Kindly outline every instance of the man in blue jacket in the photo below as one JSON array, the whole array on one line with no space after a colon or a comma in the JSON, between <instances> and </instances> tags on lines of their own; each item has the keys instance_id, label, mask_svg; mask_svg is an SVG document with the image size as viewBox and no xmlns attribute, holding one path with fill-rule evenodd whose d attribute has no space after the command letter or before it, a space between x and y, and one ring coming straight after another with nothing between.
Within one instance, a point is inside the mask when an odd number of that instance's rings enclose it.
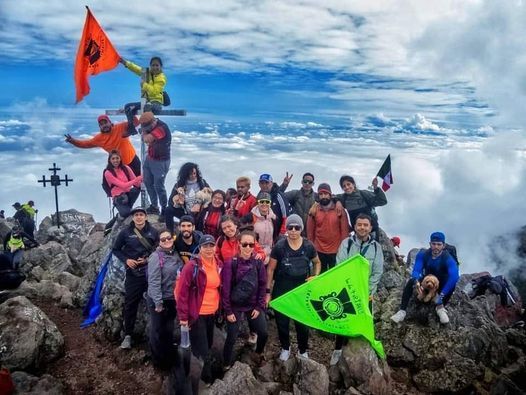
<instances>
[{"instance_id":1,"label":"man in blue jacket","mask_svg":"<svg viewBox=\"0 0 526 395\"><path fill-rule=\"evenodd\" d=\"M452 295L459 277L458 265L451 255L445 249L445 235L441 232L433 232L430 237L430 249L421 251L417 254L412 274L403 291L400 310L390 318L395 322L400 323L405 319L407 307L410 299L413 295L414 288L420 289L420 283L426 275L435 275L439 281L438 295L435 299L436 308L436 312L442 324L447 324L449 320L445 306Z\"/></svg>"}]
</instances>

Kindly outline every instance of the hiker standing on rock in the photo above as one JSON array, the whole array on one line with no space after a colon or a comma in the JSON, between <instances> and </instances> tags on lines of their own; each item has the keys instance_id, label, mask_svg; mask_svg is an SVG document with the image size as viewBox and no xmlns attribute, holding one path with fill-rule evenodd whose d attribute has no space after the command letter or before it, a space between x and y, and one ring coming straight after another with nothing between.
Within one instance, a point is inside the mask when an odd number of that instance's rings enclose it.
<instances>
[{"instance_id":1,"label":"hiker standing on rock","mask_svg":"<svg viewBox=\"0 0 526 395\"><path fill-rule=\"evenodd\" d=\"M160 232L159 246L154 253L152 253L148 259L148 305L150 317L150 330L149 341L154 363L161 368L168 368L170 365L173 346L173 337L174 323L176 316L176 307L173 290L177 275L182 270L183 262L179 255L174 249L174 239L170 231L164 230Z\"/></svg>"},{"instance_id":2,"label":"hiker standing on rock","mask_svg":"<svg viewBox=\"0 0 526 395\"><path fill-rule=\"evenodd\" d=\"M371 217L365 214L358 214L355 221L354 234L342 241L338 250L336 257L336 264L343 262L348 258L360 254L369 262L370 268L370 273L368 286L369 290L369 308L372 315L372 305L373 295L377 292L377 288L383 273L383 268L384 260L382 246L372 238L371 233L373 228ZM336 335L335 348L331 357L330 365L335 365L341 357L343 345L348 342L348 338Z\"/></svg>"},{"instance_id":3,"label":"hiker standing on rock","mask_svg":"<svg viewBox=\"0 0 526 395\"><path fill-rule=\"evenodd\" d=\"M405 319L407 307L411 298L414 294L415 287L418 293L422 293L421 281L428 275L434 275L438 280L438 294L434 301L436 308L436 312L442 324L447 324L449 320L445 306L454 292L459 276L458 264L445 248L446 246L444 233L440 232L433 232L430 237L430 248L419 252L416 257L415 263L411 277L408 281L403 291L400 310L390 318L395 322L400 323Z\"/></svg>"},{"instance_id":4,"label":"hiker standing on rock","mask_svg":"<svg viewBox=\"0 0 526 395\"><path fill-rule=\"evenodd\" d=\"M183 268L177 284L179 291L177 303L177 313L182 327L189 327L189 334L192 352L197 357L202 359L204 363L202 374L202 378L207 384L212 381L209 357L214 338L215 316L219 308L222 263L215 258L215 238L210 235L203 235L200 240L198 256L190 260Z\"/></svg>"},{"instance_id":5,"label":"hiker standing on rock","mask_svg":"<svg viewBox=\"0 0 526 395\"><path fill-rule=\"evenodd\" d=\"M308 240L302 237L303 223L301 217L295 213L286 218L286 226L287 236L276 243L272 250L270 259L267 269L268 276L267 281L266 298L267 306L269 301L280 296L309 280L320 273L321 264L313 244ZM289 326L290 318L276 311L275 315L279 338L281 346L280 360L285 361L290 358L290 337ZM307 358L309 332L308 327L294 320L298 342L299 356ZM313 262L313 276L310 275L310 262Z\"/></svg>"},{"instance_id":6,"label":"hiker standing on rock","mask_svg":"<svg viewBox=\"0 0 526 395\"><path fill-rule=\"evenodd\" d=\"M141 300L148 287L146 276L148 260L149 255L154 251L159 242L159 234L156 229L151 226L147 220L146 210L140 206L131 210L132 220L129 226L120 231L113 245L112 253L126 265L124 307L123 311L124 323L124 339L121 344L121 348L130 350L132 337L134 330L138 307Z\"/></svg>"},{"instance_id":7,"label":"hiker standing on rock","mask_svg":"<svg viewBox=\"0 0 526 395\"><path fill-rule=\"evenodd\" d=\"M262 260L255 257L254 251L256 236L253 231L242 231L239 237L239 253L230 260L226 261L222 273L222 301L227 323L227 337L225 342L223 354L225 367L230 368L234 362L232 356L235 342L238 336L240 322L244 314L251 332L255 333L257 337L252 342L257 342L255 352L260 360L267 340L267 325L265 313L266 307L265 301L267 281L266 269Z\"/></svg>"},{"instance_id":8,"label":"hiker standing on rock","mask_svg":"<svg viewBox=\"0 0 526 395\"><path fill-rule=\"evenodd\" d=\"M127 133L128 122L121 122L114 125L107 115L99 115L98 121L100 132L91 138L86 140L81 140L74 138L69 134L65 134L65 141L79 148L91 148L100 147L109 153L113 150L117 150L120 152L123 164L130 167L135 175L138 176L141 174L141 163L131 142ZM133 117L132 121L136 127L139 123L137 117Z\"/></svg>"}]
</instances>

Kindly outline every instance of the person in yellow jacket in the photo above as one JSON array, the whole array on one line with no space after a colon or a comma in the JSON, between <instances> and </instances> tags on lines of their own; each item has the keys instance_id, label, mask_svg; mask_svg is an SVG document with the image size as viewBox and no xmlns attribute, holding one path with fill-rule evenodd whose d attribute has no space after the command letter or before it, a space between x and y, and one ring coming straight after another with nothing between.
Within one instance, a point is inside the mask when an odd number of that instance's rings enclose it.
<instances>
[{"instance_id":1,"label":"person in yellow jacket","mask_svg":"<svg viewBox=\"0 0 526 395\"><path fill-rule=\"evenodd\" d=\"M120 62L128 69L141 77L141 97L146 99L146 104L143 110L145 112L150 111L157 115L162 110L162 106L169 104L164 102L164 91L167 81L166 75L162 72L162 61L160 57L151 57L149 68L145 69L121 57ZM135 125L133 125L133 118L137 113L140 108L140 102L135 102L126 104L124 109L128 120L129 128L135 130Z\"/></svg>"},{"instance_id":2,"label":"person in yellow jacket","mask_svg":"<svg viewBox=\"0 0 526 395\"><path fill-rule=\"evenodd\" d=\"M21 209L25 212L26 215L24 221L21 222L24 231L33 238L36 225L35 221L36 213L38 213L38 210L34 208L34 201L30 200L26 203L21 205Z\"/></svg>"},{"instance_id":3,"label":"person in yellow jacket","mask_svg":"<svg viewBox=\"0 0 526 395\"><path fill-rule=\"evenodd\" d=\"M23 256L23 252L26 247L24 242L24 238L26 239L34 246L39 245L33 238L23 231L21 227L16 224L12 229L6 236L4 240L4 253L9 259L11 263L13 269L18 270L21 261Z\"/></svg>"}]
</instances>

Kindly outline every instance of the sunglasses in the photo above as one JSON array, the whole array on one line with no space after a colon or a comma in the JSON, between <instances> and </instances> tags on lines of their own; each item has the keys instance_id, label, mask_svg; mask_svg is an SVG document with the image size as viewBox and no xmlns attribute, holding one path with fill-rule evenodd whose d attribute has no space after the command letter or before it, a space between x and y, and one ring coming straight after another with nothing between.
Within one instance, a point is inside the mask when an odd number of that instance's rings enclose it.
<instances>
[{"instance_id":1,"label":"sunglasses","mask_svg":"<svg viewBox=\"0 0 526 395\"><path fill-rule=\"evenodd\" d=\"M254 248L255 244L256 243L240 243L241 247L246 248L246 247L253 248Z\"/></svg>"},{"instance_id":2,"label":"sunglasses","mask_svg":"<svg viewBox=\"0 0 526 395\"><path fill-rule=\"evenodd\" d=\"M290 225L292 226L287 226L287 230L292 231L290 230L301 231L302 229L302 227L298 225Z\"/></svg>"},{"instance_id":3,"label":"sunglasses","mask_svg":"<svg viewBox=\"0 0 526 395\"><path fill-rule=\"evenodd\" d=\"M258 200L258 204L265 204L270 205L271 203L271 201L270 200L262 199L263 200Z\"/></svg>"},{"instance_id":4,"label":"sunglasses","mask_svg":"<svg viewBox=\"0 0 526 395\"><path fill-rule=\"evenodd\" d=\"M303 182L301 183L306 184L312 184L315 182L311 180L305 180L307 179L301 181Z\"/></svg>"},{"instance_id":5,"label":"sunglasses","mask_svg":"<svg viewBox=\"0 0 526 395\"><path fill-rule=\"evenodd\" d=\"M160 242L172 241L171 240L173 239L172 236L170 236L166 237L160 238Z\"/></svg>"}]
</instances>

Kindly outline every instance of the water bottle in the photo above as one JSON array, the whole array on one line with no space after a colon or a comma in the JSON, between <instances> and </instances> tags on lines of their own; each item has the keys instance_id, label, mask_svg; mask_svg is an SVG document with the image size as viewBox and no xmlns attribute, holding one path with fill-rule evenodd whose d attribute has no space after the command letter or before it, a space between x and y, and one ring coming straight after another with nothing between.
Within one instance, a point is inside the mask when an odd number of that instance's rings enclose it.
<instances>
[{"instance_id":1,"label":"water bottle","mask_svg":"<svg viewBox=\"0 0 526 395\"><path fill-rule=\"evenodd\" d=\"M180 341L180 346L185 349L190 347L189 327L186 325L180 327L181 338Z\"/></svg>"}]
</instances>

